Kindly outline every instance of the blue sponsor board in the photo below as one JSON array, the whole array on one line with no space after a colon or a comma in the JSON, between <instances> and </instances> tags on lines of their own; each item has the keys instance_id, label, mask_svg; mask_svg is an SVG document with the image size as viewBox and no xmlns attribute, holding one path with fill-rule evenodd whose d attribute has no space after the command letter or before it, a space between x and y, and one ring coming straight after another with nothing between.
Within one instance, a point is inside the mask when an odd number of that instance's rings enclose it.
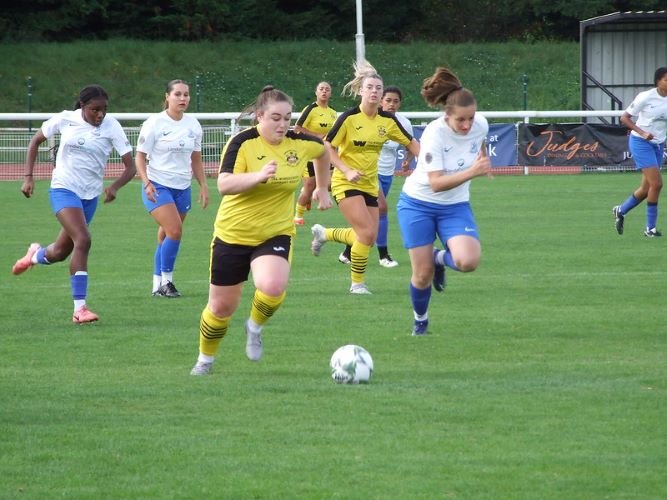
<instances>
[{"instance_id":1,"label":"blue sponsor board","mask_svg":"<svg viewBox=\"0 0 667 500\"><path fill-rule=\"evenodd\" d=\"M515 124L489 124L489 130L486 143L489 156L493 167L498 167L513 166L517 165L517 130ZM402 174L401 164L406 154L405 148L400 147L398 153L395 167L396 173ZM414 137L419 141L426 125L415 125L413 128ZM414 169L417 161L413 159L409 169Z\"/></svg>"}]
</instances>

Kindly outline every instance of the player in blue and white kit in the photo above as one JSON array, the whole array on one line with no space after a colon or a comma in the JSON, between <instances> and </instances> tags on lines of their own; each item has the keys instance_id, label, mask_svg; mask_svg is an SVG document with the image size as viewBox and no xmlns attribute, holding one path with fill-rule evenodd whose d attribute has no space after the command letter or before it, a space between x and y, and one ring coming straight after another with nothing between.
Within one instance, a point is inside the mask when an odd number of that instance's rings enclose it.
<instances>
[{"instance_id":1,"label":"player in blue and white kit","mask_svg":"<svg viewBox=\"0 0 667 500\"><path fill-rule=\"evenodd\" d=\"M484 117L476 113L477 107L473 94L462 86L456 75L446 68L439 67L432 76L424 81L421 94L427 104L433 107L440 106L444 107L444 116L428 124L420 138L420 150L415 170L406 180L397 205L398 219L404 244L409 253L412 269L410 292L414 316L413 335L425 335L428 328L428 307L431 295L431 281L438 292L445 287L445 266L457 271L466 272L474 271L480 263L481 251L477 225L469 201L469 183L473 178L491 174L491 163L486 151L485 140L488 133L488 123ZM445 249L440 251L433 246L436 237L440 239Z\"/></svg>"},{"instance_id":2,"label":"player in blue and white kit","mask_svg":"<svg viewBox=\"0 0 667 500\"><path fill-rule=\"evenodd\" d=\"M88 227L95 213L99 195L104 192L104 203L114 201L119 189L130 181L135 175L135 167L132 157L132 148L119 122L112 117L106 116L108 105L108 95L102 87L93 84L81 90L74 111L63 111L44 122L32 139L28 147L25 169L25 180L21 188L22 193L29 198L34 194L33 172L39 145L59 133L60 140L49 191L51 207L62 228L55 241L44 248L37 243L31 244L26 255L17 261L12 269L13 274L21 274L36 264L47 265L62 261L71 255L70 264L70 281L74 304L73 323L80 324L97 321L99 316L87 308L88 271L87 264L92 239ZM121 157L125 170L110 186L103 188L104 169L114 148Z\"/></svg>"},{"instance_id":3,"label":"player in blue and white kit","mask_svg":"<svg viewBox=\"0 0 667 500\"><path fill-rule=\"evenodd\" d=\"M655 88L639 93L623 114L620 120L631 132L629 138L629 148L637 168L642 174L642 180L639 188L620 205L613 207L612 212L615 218L615 226L618 234L623 234L625 215L644 200L647 202L645 236L650 237L657 237L663 234L656 229L658 213L658 202L663 183L660 168L663 158L667 133L667 67L660 67L655 71L654 78Z\"/></svg>"},{"instance_id":4,"label":"player in blue and white kit","mask_svg":"<svg viewBox=\"0 0 667 500\"><path fill-rule=\"evenodd\" d=\"M184 221L191 207L191 185L193 173L200 186L199 199L201 206L205 208L208 204L208 190L202 161L201 148L203 132L197 119L185 113L190 101L189 85L180 79L168 82L165 94L165 110L152 116L143 123L139 136L136 159L137 170L143 184L142 198L146 208L159 225L157 236L157 247L155 248L152 296L173 298L182 296L173 283L173 272L181 241Z\"/></svg>"}]
</instances>

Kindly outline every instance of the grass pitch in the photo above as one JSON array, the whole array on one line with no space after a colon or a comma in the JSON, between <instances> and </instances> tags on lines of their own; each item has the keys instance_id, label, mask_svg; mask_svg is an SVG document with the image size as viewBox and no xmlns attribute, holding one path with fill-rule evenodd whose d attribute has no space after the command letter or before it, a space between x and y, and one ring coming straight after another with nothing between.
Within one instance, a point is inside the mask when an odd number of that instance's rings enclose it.
<instances>
[{"instance_id":1,"label":"grass pitch","mask_svg":"<svg viewBox=\"0 0 667 500\"><path fill-rule=\"evenodd\" d=\"M342 225L340 212L307 212L307 226L298 228L292 277L285 304L265 328L265 357L257 364L245 359L243 325L253 287L248 285L211 377L197 378L188 375L197 353L198 319L207 297L208 248L217 200L206 211L196 207L188 217L174 280L185 297L171 300L150 297L155 225L141 205L139 183L130 183L114 203L100 206L92 226L89 305L102 319L94 325L73 326L67 265L63 263L12 277L10 267L32 241L50 243L59 229L46 200L48 184L40 181L34 199L23 199L17 182L0 183L0 207L3 214L0 270L0 498L555 498L665 498L667 381L664 301L667 273L667 238L645 239L643 205L627 216L625 235L616 235L610 210L639 184L637 174L507 177L474 180L471 197L482 235L483 263L474 274L449 273L446 292L432 295L430 336L411 338L411 308L408 295L409 264L391 209L390 250L401 265L393 270L379 267L373 250L367 277L373 296L350 296L348 269L336 261L340 248L329 242L318 259L309 255L310 224ZM369 386L339 386L331 381L327 365L332 351L345 343L359 343L373 355L376 371ZM402 181L397 179L389 201L393 207Z\"/></svg>"}]
</instances>

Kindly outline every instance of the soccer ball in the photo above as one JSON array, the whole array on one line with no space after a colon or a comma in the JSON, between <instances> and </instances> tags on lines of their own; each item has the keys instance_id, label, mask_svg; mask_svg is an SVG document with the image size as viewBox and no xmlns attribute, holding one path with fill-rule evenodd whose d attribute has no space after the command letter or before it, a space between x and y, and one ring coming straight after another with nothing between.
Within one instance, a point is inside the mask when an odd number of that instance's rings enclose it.
<instances>
[{"instance_id":1,"label":"soccer ball","mask_svg":"<svg viewBox=\"0 0 667 500\"><path fill-rule=\"evenodd\" d=\"M362 347L355 345L344 345L336 350L333 354L330 361L330 365L332 377L335 382L341 384L349 384L368 383L373 373L373 361L368 351Z\"/></svg>"}]
</instances>

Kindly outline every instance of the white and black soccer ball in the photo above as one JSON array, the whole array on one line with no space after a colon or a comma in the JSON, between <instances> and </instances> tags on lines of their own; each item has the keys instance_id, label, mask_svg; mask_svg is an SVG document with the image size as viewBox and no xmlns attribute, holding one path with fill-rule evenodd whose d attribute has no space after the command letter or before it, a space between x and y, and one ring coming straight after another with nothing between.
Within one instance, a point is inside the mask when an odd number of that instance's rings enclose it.
<instances>
[{"instance_id":1,"label":"white and black soccer ball","mask_svg":"<svg viewBox=\"0 0 667 500\"><path fill-rule=\"evenodd\" d=\"M338 348L333 354L330 361L331 374L334 381L340 384L349 384L368 383L373 373L373 361L371 356L367 350L360 346L350 344Z\"/></svg>"}]
</instances>

